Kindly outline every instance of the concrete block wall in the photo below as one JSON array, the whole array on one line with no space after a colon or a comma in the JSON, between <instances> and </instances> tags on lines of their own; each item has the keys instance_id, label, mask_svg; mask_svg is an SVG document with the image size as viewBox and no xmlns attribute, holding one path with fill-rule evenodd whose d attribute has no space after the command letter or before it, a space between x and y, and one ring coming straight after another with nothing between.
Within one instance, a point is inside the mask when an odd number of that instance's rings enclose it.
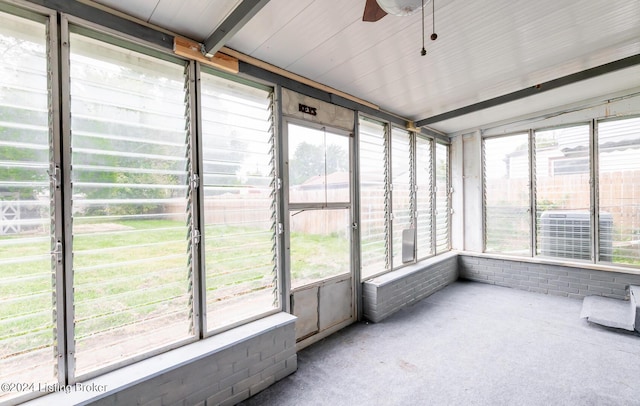
<instances>
[{"instance_id":1,"label":"concrete block wall","mask_svg":"<svg viewBox=\"0 0 640 406\"><path fill-rule=\"evenodd\" d=\"M627 295L626 286L640 284L640 275L567 266L506 259L499 259L460 254L458 260L460 278L480 282L535 292L580 299L586 296L596 295L619 299L625 299Z\"/></svg>"},{"instance_id":2,"label":"concrete block wall","mask_svg":"<svg viewBox=\"0 0 640 406\"><path fill-rule=\"evenodd\" d=\"M373 322L379 322L401 309L432 294L458 279L458 269L457 254L450 253L435 257L367 281L363 282L363 314L365 318Z\"/></svg>"},{"instance_id":3,"label":"concrete block wall","mask_svg":"<svg viewBox=\"0 0 640 406\"><path fill-rule=\"evenodd\" d=\"M110 406L131 405L158 406L199 406L234 405L254 395L297 370L295 327L295 316L280 313L157 356L106 374L86 383L100 385L108 390L103 393L97 393L88 398L85 394L60 392L45 396L27 403L31 405L50 405L54 404Z\"/></svg>"}]
</instances>

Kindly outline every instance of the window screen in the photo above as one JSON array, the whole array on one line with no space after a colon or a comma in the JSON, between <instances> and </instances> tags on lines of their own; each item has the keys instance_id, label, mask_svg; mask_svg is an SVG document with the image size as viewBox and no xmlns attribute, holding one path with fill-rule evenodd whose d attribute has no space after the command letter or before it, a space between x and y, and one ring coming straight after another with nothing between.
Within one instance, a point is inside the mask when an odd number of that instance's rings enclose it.
<instances>
[{"instance_id":1,"label":"window screen","mask_svg":"<svg viewBox=\"0 0 640 406\"><path fill-rule=\"evenodd\" d=\"M360 195L360 234L361 256L361 274L362 280L366 278L389 269L388 259L389 255L387 211L388 202L387 191L387 160L385 135L387 126L382 123L360 117L359 125Z\"/></svg>"},{"instance_id":2,"label":"window screen","mask_svg":"<svg viewBox=\"0 0 640 406\"><path fill-rule=\"evenodd\" d=\"M247 319L278 307L276 285L276 238L274 142L270 91L238 83L203 72L201 76L203 169L204 196L206 279L207 329L211 330Z\"/></svg>"},{"instance_id":3,"label":"window screen","mask_svg":"<svg viewBox=\"0 0 640 406\"><path fill-rule=\"evenodd\" d=\"M623 264L640 265L640 118L626 119L598 123L599 205L599 260Z\"/></svg>"},{"instance_id":4,"label":"window screen","mask_svg":"<svg viewBox=\"0 0 640 406\"><path fill-rule=\"evenodd\" d=\"M72 33L70 40L73 218L73 252L76 374L80 375L103 366L183 340L192 335L190 271L188 254L187 197L188 171L186 136L184 67Z\"/></svg>"},{"instance_id":5,"label":"window screen","mask_svg":"<svg viewBox=\"0 0 640 406\"><path fill-rule=\"evenodd\" d=\"M53 305L56 301L52 275L56 270L50 253L56 249L52 234L52 205L48 172L52 153L48 111L46 30L42 24L0 13L0 119L0 383L30 384L35 382L50 383L55 380L53 372L55 363ZM38 388L7 388L3 386L0 396L0 402Z\"/></svg>"},{"instance_id":6,"label":"window screen","mask_svg":"<svg viewBox=\"0 0 640 406\"><path fill-rule=\"evenodd\" d=\"M485 251L519 255L530 255L531 236L529 169L529 137L527 133L495 138L484 139L484 159L485 197Z\"/></svg>"},{"instance_id":7,"label":"window screen","mask_svg":"<svg viewBox=\"0 0 640 406\"><path fill-rule=\"evenodd\" d=\"M554 257L591 260L590 175L588 165L590 154L589 142L590 138L590 129L588 125L535 131L535 178L537 254ZM566 165L577 162L583 162L577 165ZM566 164L558 166L559 161ZM586 170L583 169L586 161Z\"/></svg>"}]
</instances>

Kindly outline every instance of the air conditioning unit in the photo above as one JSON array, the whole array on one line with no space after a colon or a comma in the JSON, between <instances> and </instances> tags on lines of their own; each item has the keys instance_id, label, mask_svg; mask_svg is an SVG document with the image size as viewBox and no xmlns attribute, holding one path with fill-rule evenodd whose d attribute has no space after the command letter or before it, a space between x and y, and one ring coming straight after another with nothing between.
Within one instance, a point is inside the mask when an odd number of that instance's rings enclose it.
<instances>
[{"instance_id":1,"label":"air conditioning unit","mask_svg":"<svg viewBox=\"0 0 640 406\"><path fill-rule=\"evenodd\" d=\"M541 214L540 221L540 228L541 254L546 256L575 259L590 260L591 256L590 249L591 245L590 218L590 213L585 211L546 211ZM599 244L600 260L612 262L613 252L613 216L609 213L600 213L599 217L600 227Z\"/></svg>"}]
</instances>

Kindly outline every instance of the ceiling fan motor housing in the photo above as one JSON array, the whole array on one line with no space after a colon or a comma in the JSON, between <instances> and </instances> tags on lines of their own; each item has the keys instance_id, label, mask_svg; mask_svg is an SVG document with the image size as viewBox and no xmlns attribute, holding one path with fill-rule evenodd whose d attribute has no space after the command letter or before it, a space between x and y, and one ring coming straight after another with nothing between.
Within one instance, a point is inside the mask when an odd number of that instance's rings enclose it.
<instances>
[{"instance_id":1,"label":"ceiling fan motor housing","mask_svg":"<svg viewBox=\"0 0 640 406\"><path fill-rule=\"evenodd\" d=\"M405 16L413 14L421 10L423 3L422 0L376 0L378 4L383 10L389 14L397 16ZM428 4L430 0L425 0L424 4Z\"/></svg>"}]
</instances>

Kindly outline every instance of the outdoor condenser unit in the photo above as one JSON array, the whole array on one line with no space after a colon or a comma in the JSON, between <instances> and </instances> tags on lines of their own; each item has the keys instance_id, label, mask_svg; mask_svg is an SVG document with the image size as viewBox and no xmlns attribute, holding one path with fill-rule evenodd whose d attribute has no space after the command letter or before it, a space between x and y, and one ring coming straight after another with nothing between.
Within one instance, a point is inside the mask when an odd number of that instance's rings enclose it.
<instances>
[{"instance_id":1,"label":"outdoor condenser unit","mask_svg":"<svg viewBox=\"0 0 640 406\"><path fill-rule=\"evenodd\" d=\"M591 260L590 249L590 213L582 211L546 211L541 214L540 221L540 228L541 254L547 256L576 259ZM599 249L601 261L612 261L613 249L613 216L609 213L599 213L600 231Z\"/></svg>"}]
</instances>

